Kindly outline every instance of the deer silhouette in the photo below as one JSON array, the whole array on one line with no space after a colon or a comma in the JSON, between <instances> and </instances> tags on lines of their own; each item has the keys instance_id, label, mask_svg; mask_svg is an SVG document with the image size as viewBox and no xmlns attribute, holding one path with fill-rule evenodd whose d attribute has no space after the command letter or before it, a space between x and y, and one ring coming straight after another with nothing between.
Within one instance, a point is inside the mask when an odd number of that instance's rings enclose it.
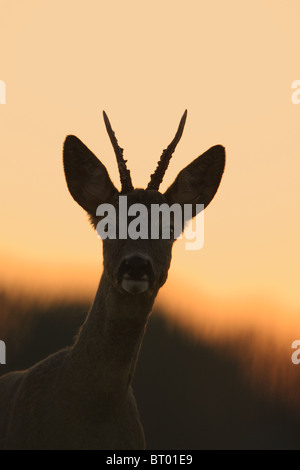
<instances>
[{"instance_id":1,"label":"deer silhouette","mask_svg":"<svg viewBox=\"0 0 300 470\"><path fill-rule=\"evenodd\" d=\"M132 389L132 380L141 344L149 316L159 289L166 281L171 259L171 254L174 237L153 239L107 238L103 240L103 272L97 292L89 313L72 346L59 351L26 370L6 374L0 380L0 449L145 449L144 434ZM152 204L193 204L192 216L196 215L198 203L207 206L217 191L225 167L225 149L219 145L212 147L182 170L173 183L164 193L159 192L159 187L176 146L181 138L187 115L185 110L175 136L171 143L164 151L146 189L134 189L126 162L106 114L104 113L105 125L116 155L121 181L121 192L114 186L105 167L91 151L75 136L67 136L63 150L63 159L66 181L72 197L88 214L94 228L102 217L97 216L97 209L100 204L109 203L118 210L118 196L127 196L128 208L139 202L150 209Z\"/></svg>"}]
</instances>

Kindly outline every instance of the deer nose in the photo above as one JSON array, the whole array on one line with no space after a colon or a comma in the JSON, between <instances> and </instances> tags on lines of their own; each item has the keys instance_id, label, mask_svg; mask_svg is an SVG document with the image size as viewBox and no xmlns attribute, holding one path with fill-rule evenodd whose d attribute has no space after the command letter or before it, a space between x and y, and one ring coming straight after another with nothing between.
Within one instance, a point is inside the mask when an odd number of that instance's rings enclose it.
<instances>
[{"instance_id":1,"label":"deer nose","mask_svg":"<svg viewBox=\"0 0 300 470\"><path fill-rule=\"evenodd\" d=\"M145 257L141 255L131 255L131 256L124 258L119 266L118 275L119 282L122 288L126 291L133 294L141 293L147 291L152 285L154 276L152 266L150 261Z\"/></svg>"}]
</instances>

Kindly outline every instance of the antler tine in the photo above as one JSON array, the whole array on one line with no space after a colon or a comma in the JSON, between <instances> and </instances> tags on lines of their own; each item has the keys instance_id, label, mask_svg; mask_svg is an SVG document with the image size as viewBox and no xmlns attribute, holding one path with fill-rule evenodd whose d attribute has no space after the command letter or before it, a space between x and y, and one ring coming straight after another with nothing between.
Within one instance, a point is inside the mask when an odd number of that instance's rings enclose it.
<instances>
[{"instance_id":1,"label":"antler tine","mask_svg":"<svg viewBox=\"0 0 300 470\"><path fill-rule=\"evenodd\" d=\"M150 181L147 187L147 190L158 190L169 164L170 160L181 137L183 132L187 116L187 111L186 109L180 121L178 129L174 138L167 148L163 152L154 173L150 176Z\"/></svg>"},{"instance_id":2,"label":"antler tine","mask_svg":"<svg viewBox=\"0 0 300 470\"><path fill-rule=\"evenodd\" d=\"M123 156L123 149L119 145L114 132L112 128L109 120L107 114L103 110L103 116L106 128L116 156L120 176L121 186L122 186L121 193L128 193L134 189L132 183L131 179L130 172L127 168L126 161Z\"/></svg>"}]
</instances>

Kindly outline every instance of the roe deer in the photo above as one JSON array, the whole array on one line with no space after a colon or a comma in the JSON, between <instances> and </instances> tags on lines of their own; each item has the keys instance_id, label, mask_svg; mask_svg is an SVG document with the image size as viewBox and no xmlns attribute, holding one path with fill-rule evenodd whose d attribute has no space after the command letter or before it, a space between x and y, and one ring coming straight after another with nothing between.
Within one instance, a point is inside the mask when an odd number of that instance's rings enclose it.
<instances>
[{"instance_id":1,"label":"roe deer","mask_svg":"<svg viewBox=\"0 0 300 470\"><path fill-rule=\"evenodd\" d=\"M145 449L144 435L131 385L140 347L151 310L159 289L166 281L171 259L171 253L174 237L154 239L134 239L117 237L103 239L103 272L95 298L89 313L73 345L52 355L26 370L9 373L0 379L0 449ZM180 172L171 186L162 194L158 189L175 148L181 137L187 116L185 111L174 139L163 153L146 189L134 189L123 155L109 121L104 112L105 124L117 158L122 189L118 191L112 182L105 167L89 149L75 136L66 136L63 152L64 170L69 191L77 203L87 212L94 228L102 217L96 215L99 204L110 203L118 212L118 198L120 194L127 196L128 208L139 202L148 208L153 204L193 204L193 217L197 211L196 203L207 206L214 196L220 183L225 163L225 149L218 144L197 158Z\"/></svg>"}]
</instances>

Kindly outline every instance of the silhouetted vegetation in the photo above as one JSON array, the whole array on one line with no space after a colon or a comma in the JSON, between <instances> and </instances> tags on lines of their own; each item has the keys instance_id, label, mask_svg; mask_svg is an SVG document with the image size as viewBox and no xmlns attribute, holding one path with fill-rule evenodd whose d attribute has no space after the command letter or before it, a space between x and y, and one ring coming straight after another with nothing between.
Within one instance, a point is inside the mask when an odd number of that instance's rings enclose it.
<instances>
[{"instance_id":1,"label":"silhouetted vegetation","mask_svg":"<svg viewBox=\"0 0 300 470\"><path fill-rule=\"evenodd\" d=\"M149 449L300 449L300 415L274 395L273 399L256 391L244 378L241 372L240 363L220 345L209 345L191 340L174 327L169 325L161 315L154 314L150 320L137 367L134 383L135 393ZM0 374L28 367L49 354L67 345L71 344L88 311L88 305L65 302L50 303L43 305L37 302L26 302L22 299L13 299L4 293L0 293L0 338L6 342L7 350L7 365L0 365Z\"/></svg>"}]
</instances>

